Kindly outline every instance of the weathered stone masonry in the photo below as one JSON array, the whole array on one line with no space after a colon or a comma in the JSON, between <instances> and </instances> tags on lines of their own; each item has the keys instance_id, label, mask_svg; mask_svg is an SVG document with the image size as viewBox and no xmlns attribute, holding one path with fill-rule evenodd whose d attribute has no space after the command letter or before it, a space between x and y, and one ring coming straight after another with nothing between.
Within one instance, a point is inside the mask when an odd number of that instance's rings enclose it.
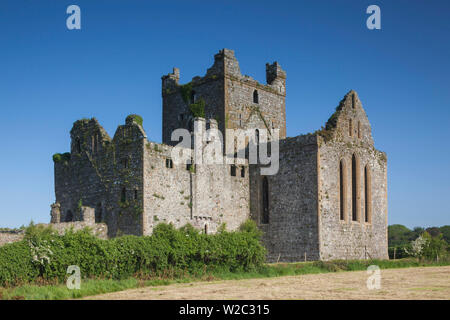
<instances>
[{"instance_id":1,"label":"weathered stone masonry","mask_svg":"<svg viewBox=\"0 0 450 320\"><path fill-rule=\"evenodd\" d=\"M124 234L149 235L157 223L167 222L179 227L189 223L206 232L214 233L223 222L229 230L234 230L249 217L255 220L264 232L263 240L268 250L268 261L283 261L380 258L387 258L387 155L375 149L371 133L371 126L356 92L350 91L340 103L324 128L313 133L286 139L286 73L277 62L266 65L267 84L261 84L250 77L241 75L239 65L232 50L224 49L214 56L214 63L203 77L195 77L188 84L180 85L180 70L176 68L162 79L163 115L163 145L148 141L139 116L131 115L117 130L112 140L96 119L85 119L75 122L71 132L71 153L54 155L56 207L52 211L52 223L59 224L86 220L86 208L91 208L92 225L103 224L110 238ZM280 164L278 173L272 176L262 176L258 165L249 165L248 161L232 170L230 164L202 165L175 164L171 158L172 147L178 142L171 141L172 131L181 127L192 131L194 119L204 122L206 127L218 127L226 141L225 129L280 129Z\"/></svg>"}]
</instances>

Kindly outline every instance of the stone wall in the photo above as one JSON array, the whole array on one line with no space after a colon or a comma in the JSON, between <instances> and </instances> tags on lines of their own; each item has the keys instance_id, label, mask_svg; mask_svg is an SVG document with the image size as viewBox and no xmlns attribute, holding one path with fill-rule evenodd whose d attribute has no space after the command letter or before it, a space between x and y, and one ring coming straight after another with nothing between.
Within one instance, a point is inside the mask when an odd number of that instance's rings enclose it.
<instances>
[{"instance_id":1,"label":"stone wall","mask_svg":"<svg viewBox=\"0 0 450 320\"><path fill-rule=\"evenodd\" d=\"M80 207L85 206L95 208L95 222L107 222L110 236L125 234L142 235L143 181L143 147L147 137L140 124L135 121L133 117L128 117L125 125L118 127L112 140L95 119L87 120L80 120L75 122L71 132L72 144L70 156L55 162L55 190L56 200L60 205L60 222L82 221Z\"/></svg>"},{"instance_id":2,"label":"stone wall","mask_svg":"<svg viewBox=\"0 0 450 320\"><path fill-rule=\"evenodd\" d=\"M15 242L23 240L24 234L23 230L18 230L16 231L0 231L0 246L2 246L6 244Z\"/></svg>"},{"instance_id":3,"label":"stone wall","mask_svg":"<svg viewBox=\"0 0 450 320\"><path fill-rule=\"evenodd\" d=\"M267 176L269 189L269 224L262 224L262 196L263 189L262 184L263 176L259 176L259 168L252 169L251 186L251 200L252 216L257 222L264 233L263 239L268 252L268 261L299 261L308 260L318 260L319 256L317 180L317 137L312 135L306 135L287 139L280 142L280 165L279 172L272 176Z\"/></svg>"},{"instance_id":4,"label":"stone wall","mask_svg":"<svg viewBox=\"0 0 450 320\"><path fill-rule=\"evenodd\" d=\"M267 84L262 84L250 77L240 73L239 63L235 57L233 50L224 49L215 55L213 66L208 69L205 77L194 77L189 84L195 96L194 100L205 99L205 116L206 120L215 119L218 123L218 127L223 134L226 128L233 129L239 128L244 129L251 128L268 129L270 133L274 128L280 129L280 138L286 137L285 90L286 72L282 70L278 63L266 64ZM180 72L176 67L172 73L162 77L163 115L163 143L174 146L176 142L171 142L171 133L178 128L184 128L192 131L193 116L189 109L189 104L193 102L192 99L183 99L182 94L183 89L179 82ZM257 90L258 101L254 103L254 94Z\"/></svg>"},{"instance_id":5,"label":"stone wall","mask_svg":"<svg viewBox=\"0 0 450 320\"><path fill-rule=\"evenodd\" d=\"M236 176L231 176L231 165L207 164L197 164L190 167L185 164L172 163L171 167L166 167L166 161L171 158L172 147L148 142L144 158L144 234L151 234L154 227L160 222L172 223L177 227L183 226L187 223L207 232L214 233L221 224L225 223L228 230L236 230L249 216L249 178L248 165L242 165L238 167ZM240 176L243 169L244 177Z\"/></svg>"},{"instance_id":6,"label":"stone wall","mask_svg":"<svg viewBox=\"0 0 450 320\"><path fill-rule=\"evenodd\" d=\"M148 141L140 117L128 116L124 125L119 126L112 140L95 119L85 119L75 122L71 132L71 153L55 156L55 190L57 204L52 209L52 223L62 229L73 224L80 227L85 224L95 228L102 236L106 231L109 238L124 234L149 235L158 223L165 222L180 227L188 223L205 232L214 233L221 224L225 223L228 230L234 230L249 217L255 219L264 233L263 240L268 252L268 261L284 261L377 258L387 258L387 155L375 149L371 132L371 126L356 92L350 91L339 104L323 129L311 134L286 139L285 99L286 91L286 74L276 62L266 65L267 84L261 84L250 77L241 75L239 64L232 50L224 49L214 56L214 63L204 77L195 77L185 86L179 85L180 73L175 67L172 73L162 77L163 115L163 145ZM279 172L272 176L262 176L258 165L249 165L247 160L237 166L233 176L230 164L198 164L175 163L172 158L173 145L179 142L171 142L172 131L179 128L193 129L195 116L188 105L205 100L205 119L197 119L200 123L219 128L223 133L226 128L256 129L280 129L280 155ZM340 165L342 160L345 182L341 192ZM341 219L341 194L344 200L345 219ZM358 218L352 221L353 206ZM354 156L355 170L351 170ZM267 198L264 188L267 184ZM365 221L366 212L369 219Z\"/></svg>"},{"instance_id":7,"label":"stone wall","mask_svg":"<svg viewBox=\"0 0 450 320\"><path fill-rule=\"evenodd\" d=\"M388 259L387 244L387 161L386 154L375 149L373 143L370 124L356 92L350 91L341 102L335 114L334 126L328 123L331 134L329 138L319 138L319 183L320 221L321 259L325 260L338 259L360 259L375 258ZM343 208L344 219L341 219L340 172L340 164L341 160L343 175ZM356 222L353 218L353 205L355 209ZM366 192L365 180L367 181L367 202L365 198ZM355 197L352 193L354 179ZM355 166L354 177L352 171L353 164ZM367 180L365 170L368 175Z\"/></svg>"}]
</instances>

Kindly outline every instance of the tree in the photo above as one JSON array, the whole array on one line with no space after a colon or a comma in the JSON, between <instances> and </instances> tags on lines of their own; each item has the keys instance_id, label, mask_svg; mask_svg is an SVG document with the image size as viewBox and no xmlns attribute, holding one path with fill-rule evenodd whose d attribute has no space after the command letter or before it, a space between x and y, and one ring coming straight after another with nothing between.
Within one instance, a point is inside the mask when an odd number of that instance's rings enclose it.
<instances>
[{"instance_id":1,"label":"tree","mask_svg":"<svg viewBox=\"0 0 450 320\"><path fill-rule=\"evenodd\" d=\"M444 241L445 240L449 245L450 241L450 225L447 225L443 226L439 228L441 233L442 233Z\"/></svg>"}]
</instances>

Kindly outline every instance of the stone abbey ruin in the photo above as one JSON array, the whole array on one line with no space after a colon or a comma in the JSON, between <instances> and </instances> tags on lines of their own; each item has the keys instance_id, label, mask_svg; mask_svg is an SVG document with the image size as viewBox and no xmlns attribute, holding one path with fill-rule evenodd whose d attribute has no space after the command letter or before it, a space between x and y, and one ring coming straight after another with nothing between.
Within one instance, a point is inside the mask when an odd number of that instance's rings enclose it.
<instances>
[{"instance_id":1,"label":"stone abbey ruin","mask_svg":"<svg viewBox=\"0 0 450 320\"><path fill-rule=\"evenodd\" d=\"M277 62L266 65L267 84L262 84L248 76L242 75L233 50L224 49L215 55L213 64L203 77L194 77L190 83L181 86L179 69L162 77L162 104L163 144L148 141L139 116L130 115L111 138L95 118L75 121L71 133L71 153L54 154L55 189L56 201L52 206L51 223L58 228L89 225L103 237L113 237L127 234L136 235L149 235L157 223L164 222L180 227L188 223L207 233L214 233L225 222L227 230L236 230L241 223L250 218L256 221L263 233L263 241L268 251L268 261L276 261L387 258L387 154L375 149L369 121L356 92L348 92L324 127L313 134L286 137L286 73ZM257 164L235 164L175 164L171 158L171 151L176 143L170 140L172 132L180 127L191 130L194 118L205 123L206 128L217 127L225 137L225 129L279 129L279 169L276 175L261 176L261 166Z\"/></svg>"}]
</instances>

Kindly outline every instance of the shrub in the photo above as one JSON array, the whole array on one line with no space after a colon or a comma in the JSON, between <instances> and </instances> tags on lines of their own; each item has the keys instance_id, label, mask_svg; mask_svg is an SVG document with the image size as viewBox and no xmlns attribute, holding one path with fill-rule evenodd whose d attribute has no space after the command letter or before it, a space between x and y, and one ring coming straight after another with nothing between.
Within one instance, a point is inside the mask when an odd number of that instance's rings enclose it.
<instances>
[{"instance_id":1,"label":"shrub","mask_svg":"<svg viewBox=\"0 0 450 320\"><path fill-rule=\"evenodd\" d=\"M97 239L88 229L76 232L69 230L63 235L58 235L53 229L31 225L26 230L24 240L0 247L0 286L15 285L24 282L32 282L38 279L64 281L68 275L66 271L69 265L79 265L83 278L103 278L124 279L136 274L163 275L186 272L196 274L217 270L230 272L254 270L264 264L265 250L260 241L260 233L250 221L241 226L241 231L229 232L222 230L219 234L205 235L189 225L176 230L173 225L161 224L156 226L152 236L124 236L108 240Z\"/></svg>"}]
</instances>

